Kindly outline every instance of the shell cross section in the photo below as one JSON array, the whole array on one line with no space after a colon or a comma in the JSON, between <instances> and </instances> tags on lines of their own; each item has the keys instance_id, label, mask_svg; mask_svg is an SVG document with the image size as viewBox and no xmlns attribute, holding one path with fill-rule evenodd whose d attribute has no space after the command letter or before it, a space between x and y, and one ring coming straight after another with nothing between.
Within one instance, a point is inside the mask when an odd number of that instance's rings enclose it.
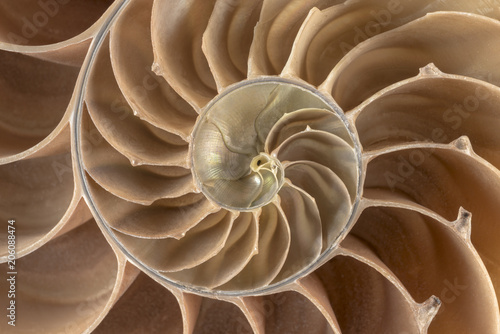
<instances>
[{"instance_id":1,"label":"shell cross section","mask_svg":"<svg viewBox=\"0 0 500 334\"><path fill-rule=\"evenodd\" d=\"M304 176L299 176L309 168L326 182L325 173L335 174L347 188L350 203L356 193L357 162L352 138L345 124L331 104L326 101L311 87L306 87L301 83L259 79L245 81L228 88L209 103L195 126L191 148L192 170L199 188L206 196L218 205L227 209L241 211L250 211L266 205L272 202L279 203L280 199L279 193L285 183L287 187L299 186L289 178L285 170L289 168L292 176L299 177L298 183L304 182ZM325 183L324 187L335 191L336 185Z\"/></svg>"}]
</instances>

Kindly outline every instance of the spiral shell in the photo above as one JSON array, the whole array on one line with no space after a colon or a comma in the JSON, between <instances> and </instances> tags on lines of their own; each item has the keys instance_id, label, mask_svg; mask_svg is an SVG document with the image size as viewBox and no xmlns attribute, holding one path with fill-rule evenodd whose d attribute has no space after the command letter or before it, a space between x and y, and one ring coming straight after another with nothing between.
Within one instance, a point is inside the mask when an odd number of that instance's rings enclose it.
<instances>
[{"instance_id":1,"label":"spiral shell","mask_svg":"<svg viewBox=\"0 0 500 334\"><path fill-rule=\"evenodd\" d=\"M245 81L226 88L201 110L196 123L186 118L181 124L193 129L189 135L169 122L154 129L143 114L153 109L142 107L139 100L134 101L142 112L124 109L121 115L105 107L126 98L120 92L126 92L130 84L119 73L120 54L116 56L116 64L113 68L113 47L120 45L119 34L113 35L112 29L109 49L104 45L99 52L90 79L86 102L89 117L84 115L82 126L100 135L98 150L83 151L83 160L90 178L89 184L93 201L102 218L114 231L113 235L143 265L159 275L184 286L192 286L198 290L215 289L243 292L263 288L291 277L315 263L326 250L339 243L351 216L357 198L361 164L355 148L356 137L336 104L302 82L269 77ZM118 132L115 123L130 128L129 132ZM119 19L114 29L122 27ZM170 113L177 113L177 108L171 108ZM120 165L121 173L117 169L114 164ZM123 22L130 19L124 14Z\"/></svg>"},{"instance_id":2,"label":"spiral shell","mask_svg":"<svg viewBox=\"0 0 500 334\"><path fill-rule=\"evenodd\" d=\"M0 322L0 332L193 333L500 333L499 288L499 150L500 60L495 56L500 50L500 2L455 0L197 0L177 1L143 0L92 1L43 0L0 3L0 195L0 220L16 220L16 327ZM1 271L9 272L8 233L4 228L0 239ZM2 280L0 291L9 291L9 282ZM7 306L10 297L1 292L0 299Z\"/></svg>"}]
</instances>

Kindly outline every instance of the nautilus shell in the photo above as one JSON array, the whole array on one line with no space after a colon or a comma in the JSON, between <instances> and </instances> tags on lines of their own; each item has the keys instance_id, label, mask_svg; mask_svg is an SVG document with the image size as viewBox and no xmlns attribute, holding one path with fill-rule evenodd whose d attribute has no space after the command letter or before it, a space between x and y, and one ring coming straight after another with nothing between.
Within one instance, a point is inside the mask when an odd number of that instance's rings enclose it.
<instances>
[{"instance_id":1,"label":"nautilus shell","mask_svg":"<svg viewBox=\"0 0 500 334\"><path fill-rule=\"evenodd\" d=\"M1 333L500 333L500 55L500 0L433 0L91 0L17 1L0 3L0 266L4 279L0 280Z\"/></svg>"}]
</instances>

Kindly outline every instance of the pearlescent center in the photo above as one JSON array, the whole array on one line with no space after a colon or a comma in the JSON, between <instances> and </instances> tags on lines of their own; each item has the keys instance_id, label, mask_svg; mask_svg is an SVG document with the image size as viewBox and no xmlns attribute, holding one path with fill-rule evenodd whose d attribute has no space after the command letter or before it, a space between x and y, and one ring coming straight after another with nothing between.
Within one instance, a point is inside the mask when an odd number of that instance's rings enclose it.
<instances>
[{"instance_id":1,"label":"pearlescent center","mask_svg":"<svg viewBox=\"0 0 500 334\"><path fill-rule=\"evenodd\" d=\"M276 197L284 182L284 171L281 163L272 152L267 152L269 136L274 125L285 115L301 109L312 108L331 109L325 101L311 91L296 84L274 80L264 80L249 80L228 88L208 104L198 121L192 134L193 138L191 145L192 170L199 187L206 196L224 208L242 211L251 210L268 204Z\"/></svg>"}]
</instances>

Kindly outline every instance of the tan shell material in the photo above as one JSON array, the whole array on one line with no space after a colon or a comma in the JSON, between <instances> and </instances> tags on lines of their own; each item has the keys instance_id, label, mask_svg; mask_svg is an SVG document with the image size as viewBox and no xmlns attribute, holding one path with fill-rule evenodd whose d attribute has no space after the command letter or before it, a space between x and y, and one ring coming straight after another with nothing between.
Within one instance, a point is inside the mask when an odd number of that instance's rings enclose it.
<instances>
[{"instance_id":1,"label":"tan shell material","mask_svg":"<svg viewBox=\"0 0 500 334\"><path fill-rule=\"evenodd\" d=\"M0 2L0 227L0 304L3 310L0 333L298 333L500 333L500 171L500 1L496 0L209 0L170 1L156 0L20 0ZM15 219L15 264L9 261L9 222ZM16 306L14 327L7 309L13 299ZM14 286L4 276L15 276L15 298L7 294Z\"/></svg>"}]
</instances>

